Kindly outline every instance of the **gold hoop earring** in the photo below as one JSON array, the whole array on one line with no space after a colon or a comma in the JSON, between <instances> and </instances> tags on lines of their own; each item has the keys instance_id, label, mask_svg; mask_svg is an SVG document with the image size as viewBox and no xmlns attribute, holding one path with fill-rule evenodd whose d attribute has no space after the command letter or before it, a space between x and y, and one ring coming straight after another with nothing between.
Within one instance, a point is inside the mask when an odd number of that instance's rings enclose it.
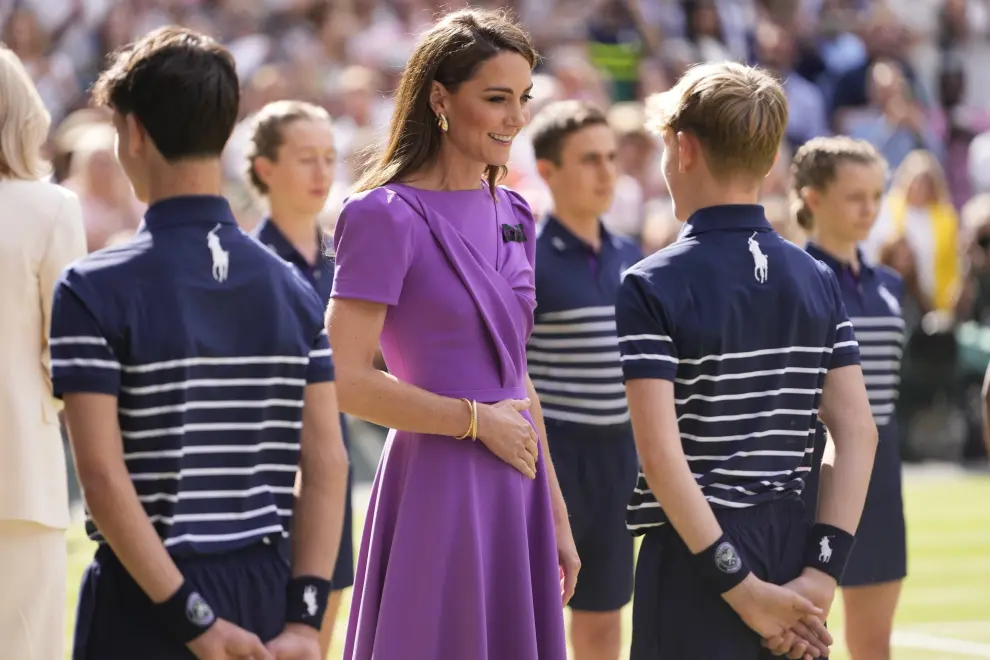
<instances>
[{"instance_id":1,"label":"gold hoop earring","mask_svg":"<svg viewBox=\"0 0 990 660\"><path fill-rule=\"evenodd\" d=\"M448 131L449 127L448 121L446 117L443 113L440 113L437 118L437 122L440 130L442 133L446 133Z\"/></svg>"}]
</instances>

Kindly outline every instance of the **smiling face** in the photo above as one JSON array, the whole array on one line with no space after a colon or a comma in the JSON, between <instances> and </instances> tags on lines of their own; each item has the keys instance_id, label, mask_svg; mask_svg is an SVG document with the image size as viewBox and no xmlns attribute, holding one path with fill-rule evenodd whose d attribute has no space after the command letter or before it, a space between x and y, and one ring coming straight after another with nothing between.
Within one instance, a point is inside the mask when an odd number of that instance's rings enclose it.
<instances>
[{"instance_id":1,"label":"smiling face","mask_svg":"<svg viewBox=\"0 0 990 660\"><path fill-rule=\"evenodd\" d=\"M503 51L482 63L474 75L451 92L435 81L431 90L430 103L435 116L442 114L447 118L448 130L445 136L445 147L454 149L465 159L484 165L503 166L508 162L513 139L531 118L528 104L531 99L532 75L530 64L522 55L511 51Z\"/></svg>"}]
</instances>

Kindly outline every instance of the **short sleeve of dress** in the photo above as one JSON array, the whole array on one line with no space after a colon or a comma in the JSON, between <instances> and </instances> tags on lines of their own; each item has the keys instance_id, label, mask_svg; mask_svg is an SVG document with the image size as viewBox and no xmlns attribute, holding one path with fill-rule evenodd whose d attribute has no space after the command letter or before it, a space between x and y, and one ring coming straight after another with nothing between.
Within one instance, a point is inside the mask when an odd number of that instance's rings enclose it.
<instances>
[{"instance_id":1,"label":"short sleeve of dress","mask_svg":"<svg viewBox=\"0 0 990 660\"><path fill-rule=\"evenodd\" d=\"M535 268L536 249L537 245L536 224L535 218L527 201L517 192L505 187L501 188L505 193L517 222L521 224L525 239L526 256L531 268Z\"/></svg>"},{"instance_id":2,"label":"short sleeve of dress","mask_svg":"<svg viewBox=\"0 0 990 660\"><path fill-rule=\"evenodd\" d=\"M345 203L334 232L335 269L331 297L357 299L390 305L398 304L405 276L411 264L413 253L413 211L401 198L385 188L379 188L352 197Z\"/></svg>"}]
</instances>

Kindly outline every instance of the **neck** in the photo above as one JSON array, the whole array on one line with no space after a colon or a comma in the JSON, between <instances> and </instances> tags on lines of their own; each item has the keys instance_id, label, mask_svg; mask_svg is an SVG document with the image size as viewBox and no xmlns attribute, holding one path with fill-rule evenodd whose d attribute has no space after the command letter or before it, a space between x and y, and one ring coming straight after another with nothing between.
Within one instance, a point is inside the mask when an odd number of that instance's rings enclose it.
<instances>
[{"instance_id":1,"label":"neck","mask_svg":"<svg viewBox=\"0 0 990 660\"><path fill-rule=\"evenodd\" d=\"M859 270L859 262L856 242L852 242L834 237L822 232L817 231L813 231L811 239L820 249L840 261L851 265L855 272Z\"/></svg>"},{"instance_id":2,"label":"neck","mask_svg":"<svg viewBox=\"0 0 990 660\"><path fill-rule=\"evenodd\" d=\"M189 160L173 164L165 163L152 167L149 173L148 194L147 202L149 205L161 200L173 197L203 195L221 196L222 187L222 172L218 158L217 159Z\"/></svg>"},{"instance_id":3,"label":"neck","mask_svg":"<svg viewBox=\"0 0 990 660\"><path fill-rule=\"evenodd\" d=\"M598 217L575 213L563 208L557 207L554 211L554 216L569 231L591 247L597 253L601 244L601 232Z\"/></svg>"},{"instance_id":4,"label":"neck","mask_svg":"<svg viewBox=\"0 0 990 660\"><path fill-rule=\"evenodd\" d=\"M315 216L298 212L272 201L270 219L289 242L309 263L314 263L320 251L317 228L318 224Z\"/></svg>"},{"instance_id":5,"label":"neck","mask_svg":"<svg viewBox=\"0 0 990 660\"><path fill-rule=\"evenodd\" d=\"M700 186L694 198L688 205L678 204L678 215L685 219L700 209L714 206L727 205L754 205L759 204L760 194L760 187L744 187L720 184L713 182L711 184Z\"/></svg>"},{"instance_id":6,"label":"neck","mask_svg":"<svg viewBox=\"0 0 990 660\"><path fill-rule=\"evenodd\" d=\"M407 182L423 188L434 190L474 190L479 188L481 181L484 177L487 165L466 159L452 147L445 143L434 162L413 175Z\"/></svg>"}]
</instances>

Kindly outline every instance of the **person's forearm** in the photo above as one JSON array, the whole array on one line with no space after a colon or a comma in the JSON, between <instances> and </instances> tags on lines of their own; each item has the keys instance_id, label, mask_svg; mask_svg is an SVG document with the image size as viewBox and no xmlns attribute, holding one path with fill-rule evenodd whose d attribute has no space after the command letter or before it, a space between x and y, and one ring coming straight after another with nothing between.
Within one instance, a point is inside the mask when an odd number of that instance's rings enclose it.
<instances>
[{"instance_id":1,"label":"person's forearm","mask_svg":"<svg viewBox=\"0 0 990 660\"><path fill-rule=\"evenodd\" d=\"M103 469L80 473L80 483L90 515L108 544L130 575L154 603L164 602L176 592L183 583L184 578L167 551L141 504L122 460L119 465L107 466Z\"/></svg>"},{"instance_id":2,"label":"person's forearm","mask_svg":"<svg viewBox=\"0 0 990 660\"><path fill-rule=\"evenodd\" d=\"M531 402L529 410L539 437L549 484L554 521L559 525L565 523L569 524L568 514L552 461L550 453L544 417L538 395L531 380L527 374L526 380L527 394Z\"/></svg>"},{"instance_id":3,"label":"person's forearm","mask_svg":"<svg viewBox=\"0 0 990 660\"><path fill-rule=\"evenodd\" d=\"M467 431L471 421L471 414L467 406L460 400L434 394L399 380L390 374L377 370L371 365L344 369L338 362L337 372L338 398L341 411L384 427L418 433L458 437Z\"/></svg>"},{"instance_id":4,"label":"person's forearm","mask_svg":"<svg viewBox=\"0 0 990 660\"><path fill-rule=\"evenodd\" d=\"M696 555L711 546L723 533L710 505L702 493L690 470L679 439L665 439L657 437L644 437L640 435L636 441L645 477L650 488L672 525L691 552Z\"/></svg>"},{"instance_id":5,"label":"person's forearm","mask_svg":"<svg viewBox=\"0 0 990 660\"><path fill-rule=\"evenodd\" d=\"M313 576L330 579L337 560L342 534L345 512L348 475L348 456L338 438L333 450L317 460L303 461L301 465L300 484L294 507L292 539L292 572L294 577Z\"/></svg>"},{"instance_id":6,"label":"person's forearm","mask_svg":"<svg viewBox=\"0 0 990 660\"><path fill-rule=\"evenodd\" d=\"M817 522L834 526L853 534L857 531L871 477L877 445L877 429L870 418L870 423L855 431L854 437L844 438L845 442L834 443L829 430L819 480L819 498Z\"/></svg>"}]
</instances>

